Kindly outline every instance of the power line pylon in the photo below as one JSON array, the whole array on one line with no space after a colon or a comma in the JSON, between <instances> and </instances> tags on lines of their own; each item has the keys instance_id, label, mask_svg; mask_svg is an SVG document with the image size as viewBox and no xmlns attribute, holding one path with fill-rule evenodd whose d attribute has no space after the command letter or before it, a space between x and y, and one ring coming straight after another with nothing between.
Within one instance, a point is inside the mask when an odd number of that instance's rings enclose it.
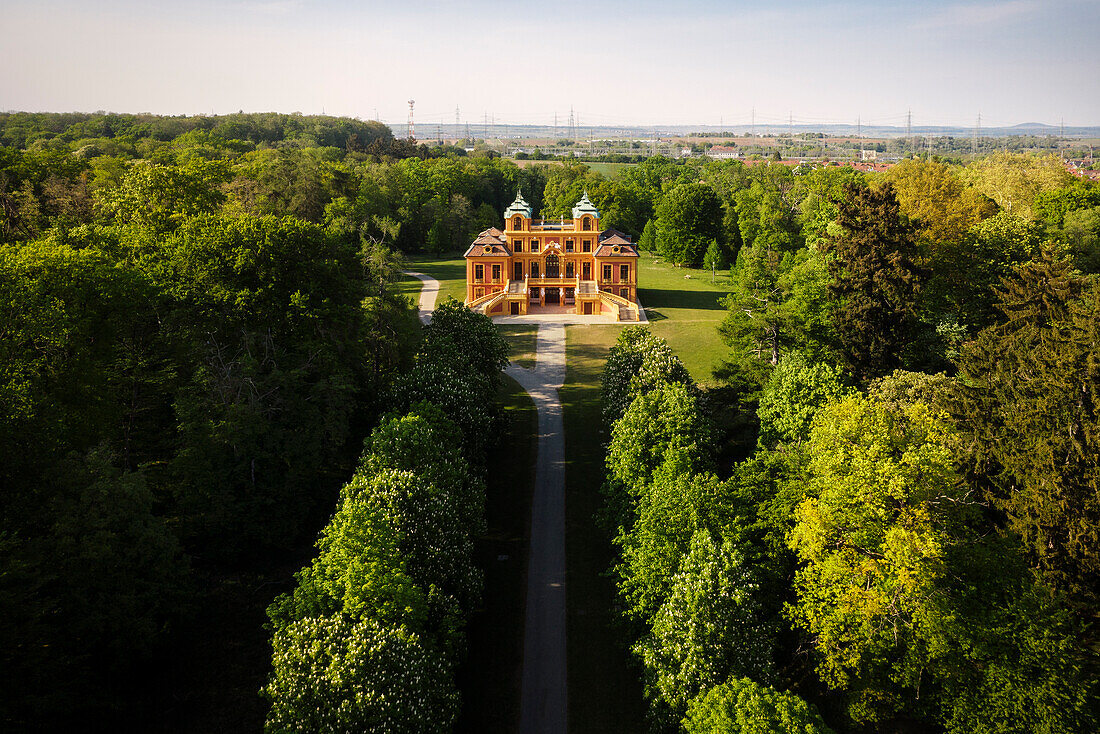
<instances>
[{"instance_id":1,"label":"power line pylon","mask_svg":"<svg viewBox=\"0 0 1100 734\"><path fill-rule=\"evenodd\" d=\"M409 112L407 126L407 138L411 140L415 139L414 126L414 116L413 112L414 106L414 100L408 100Z\"/></svg>"}]
</instances>

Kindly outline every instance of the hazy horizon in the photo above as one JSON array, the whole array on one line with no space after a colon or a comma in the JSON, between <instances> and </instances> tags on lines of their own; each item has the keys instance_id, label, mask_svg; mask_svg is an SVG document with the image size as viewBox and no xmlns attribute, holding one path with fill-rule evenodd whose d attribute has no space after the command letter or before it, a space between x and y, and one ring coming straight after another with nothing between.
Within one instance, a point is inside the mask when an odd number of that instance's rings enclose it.
<instances>
[{"instance_id":1,"label":"hazy horizon","mask_svg":"<svg viewBox=\"0 0 1100 734\"><path fill-rule=\"evenodd\" d=\"M0 0L14 34L4 40L6 63L0 71L0 110L199 114L277 111L377 119L399 127L408 116L408 99L415 99L417 125L454 124L457 105L460 123L514 125L567 125L571 106L579 126L722 125L726 127L805 125L862 124L904 127L911 108L913 126L973 126L981 113L982 127L1004 127L1033 122L1071 127L1100 125L1091 33L1100 21L1099 0L1012 0L1008 2L850 3L777 2L764 9L746 4L695 0L673 7L648 1L562 2L551 17L537 5L479 0L457 7L413 0L399 6L338 0L258 0L223 4L208 0L183 0L175 3L110 0L92 7L70 0L43 0L33 5Z\"/></svg>"}]
</instances>

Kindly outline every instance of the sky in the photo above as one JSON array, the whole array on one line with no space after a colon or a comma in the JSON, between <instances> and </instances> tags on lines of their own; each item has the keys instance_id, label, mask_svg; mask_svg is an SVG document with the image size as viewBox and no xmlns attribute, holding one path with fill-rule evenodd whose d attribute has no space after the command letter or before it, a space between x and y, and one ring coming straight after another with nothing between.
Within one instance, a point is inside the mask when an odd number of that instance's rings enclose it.
<instances>
[{"instance_id":1,"label":"sky","mask_svg":"<svg viewBox=\"0 0 1100 734\"><path fill-rule=\"evenodd\" d=\"M850 2L669 0L524 1L328 0L0 0L0 110L149 112L163 114L221 114L243 110L333 114L405 124L411 98L420 127L459 121L472 124L566 124L572 107L579 125L770 125L848 123L904 126L910 109L913 125L974 125L980 113L983 128L1037 121L1054 125L1100 125L1100 54L1094 33L1100 25L1100 0L909 0L854 0Z\"/></svg>"}]
</instances>

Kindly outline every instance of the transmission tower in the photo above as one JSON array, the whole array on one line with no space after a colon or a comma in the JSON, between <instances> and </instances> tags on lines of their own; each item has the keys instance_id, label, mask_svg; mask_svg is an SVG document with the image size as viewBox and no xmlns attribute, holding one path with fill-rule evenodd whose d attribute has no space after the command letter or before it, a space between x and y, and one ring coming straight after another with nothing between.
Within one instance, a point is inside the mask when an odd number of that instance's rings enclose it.
<instances>
[{"instance_id":1,"label":"transmission tower","mask_svg":"<svg viewBox=\"0 0 1100 734\"><path fill-rule=\"evenodd\" d=\"M751 114L751 136L755 138L755 107L753 107Z\"/></svg>"},{"instance_id":2,"label":"transmission tower","mask_svg":"<svg viewBox=\"0 0 1100 734\"><path fill-rule=\"evenodd\" d=\"M911 146L911 108L907 111L906 132L906 145Z\"/></svg>"},{"instance_id":3,"label":"transmission tower","mask_svg":"<svg viewBox=\"0 0 1100 734\"><path fill-rule=\"evenodd\" d=\"M981 135L981 114L979 111L977 119L974 136L972 143L972 153L977 154L979 143L979 139Z\"/></svg>"},{"instance_id":4,"label":"transmission tower","mask_svg":"<svg viewBox=\"0 0 1100 734\"><path fill-rule=\"evenodd\" d=\"M575 143L576 139L576 133L575 118L573 106L570 107L569 123L570 135L571 138Z\"/></svg>"},{"instance_id":5,"label":"transmission tower","mask_svg":"<svg viewBox=\"0 0 1100 734\"><path fill-rule=\"evenodd\" d=\"M414 126L414 117L413 113L414 105L414 100L408 100L409 112L407 126L407 136L409 140L415 139Z\"/></svg>"},{"instance_id":6,"label":"transmission tower","mask_svg":"<svg viewBox=\"0 0 1100 734\"><path fill-rule=\"evenodd\" d=\"M455 125L454 134L457 139L460 131L460 110L458 105L456 105L455 114Z\"/></svg>"}]
</instances>

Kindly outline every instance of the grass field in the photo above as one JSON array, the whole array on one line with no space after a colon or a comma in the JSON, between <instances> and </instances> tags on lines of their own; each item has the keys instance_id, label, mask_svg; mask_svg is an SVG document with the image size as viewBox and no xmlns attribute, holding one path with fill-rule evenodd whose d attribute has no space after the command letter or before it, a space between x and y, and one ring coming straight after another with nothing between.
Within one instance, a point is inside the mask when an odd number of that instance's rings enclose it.
<instances>
[{"instance_id":1,"label":"grass field","mask_svg":"<svg viewBox=\"0 0 1100 734\"><path fill-rule=\"evenodd\" d=\"M406 257L406 265L407 269L423 273L440 281L438 303L451 296L462 302L465 298L466 263L459 252L443 255L415 255ZM408 288L406 292L416 297L420 291L420 281L408 276L402 284L402 288Z\"/></svg>"},{"instance_id":2,"label":"grass field","mask_svg":"<svg viewBox=\"0 0 1100 734\"><path fill-rule=\"evenodd\" d=\"M490 457L493 462L487 480L487 533L476 542L475 561L485 572L485 588L482 608L471 617L467 631L468 657L457 676L462 696L462 710L454 731L460 734L479 734L483 732L510 734L518 730L522 671L528 536L537 447L537 413L533 403L519 384L507 376L499 398L505 410L505 424L499 439L508 447L508 458Z\"/></svg>"},{"instance_id":3,"label":"grass field","mask_svg":"<svg viewBox=\"0 0 1100 734\"><path fill-rule=\"evenodd\" d=\"M689 268L677 268L660 261L651 254L642 252L639 262L639 298L646 311L652 332L667 341L696 381L705 385L714 385L712 370L728 351L717 333L717 328L727 312L719 301L728 291L728 271L717 271L713 285L710 272Z\"/></svg>"},{"instance_id":4,"label":"grass field","mask_svg":"<svg viewBox=\"0 0 1100 734\"><path fill-rule=\"evenodd\" d=\"M498 329L509 344L509 359L513 365L525 368L534 368L536 364L536 346L538 326L533 324L514 324L510 325L498 325Z\"/></svg>"},{"instance_id":5,"label":"grass field","mask_svg":"<svg viewBox=\"0 0 1100 734\"><path fill-rule=\"evenodd\" d=\"M603 477L604 445L608 439L600 411L600 377L608 352L622 328L608 325L582 325L566 327L566 382L559 392L563 404L566 474L567 652L569 702L569 731L573 734L632 734L645 730L644 717L646 708L642 694L641 674L632 661L616 608L616 594L613 580L603 575L612 562L613 551L606 531L596 525L595 517L604 502L600 489Z\"/></svg>"},{"instance_id":6,"label":"grass field","mask_svg":"<svg viewBox=\"0 0 1100 734\"><path fill-rule=\"evenodd\" d=\"M600 174L609 179L617 179L623 172L636 165L632 163L615 163L593 162L584 162L592 171Z\"/></svg>"}]
</instances>

